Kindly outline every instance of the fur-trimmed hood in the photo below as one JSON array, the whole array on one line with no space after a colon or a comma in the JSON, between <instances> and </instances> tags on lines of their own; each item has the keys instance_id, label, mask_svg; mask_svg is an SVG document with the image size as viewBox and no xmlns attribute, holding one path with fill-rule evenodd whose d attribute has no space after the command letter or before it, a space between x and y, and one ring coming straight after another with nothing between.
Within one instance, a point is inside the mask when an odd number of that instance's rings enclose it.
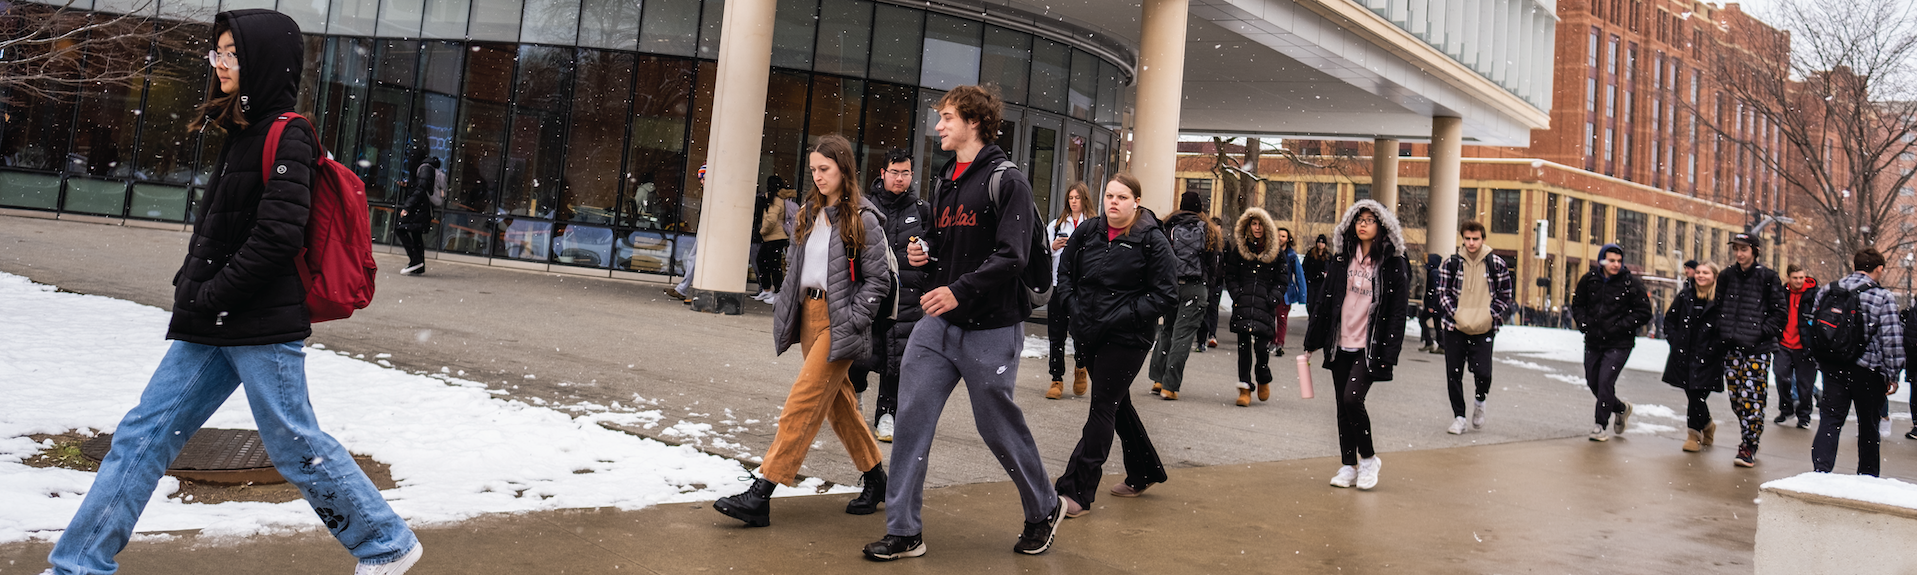
<instances>
[{"instance_id":1,"label":"fur-trimmed hood","mask_svg":"<svg viewBox=\"0 0 1917 575\"><path fill-rule=\"evenodd\" d=\"M1276 225L1267 211L1257 207L1250 207L1239 217L1234 227L1232 239L1236 250L1241 258L1266 263L1272 262L1284 249L1275 240ZM1250 252L1248 246L1251 241L1249 227L1252 221L1258 221L1266 234L1262 249L1256 253Z\"/></svg>"},{"instance_id":2,"label":"fur-trimmed hood","mask_svg":"<svg viewBox=\"0 0 1917 575\"><path fill-rule=\"evenodd\" d=\"M1384 254L1385 258L1394 255L1402 255L1406 253L1406 246L1399 220L1395 214L1374 200L1366 199L1355 203L1346 210L1330 237L1332 251L1334 255L1343 253L1343 242L1347 231L1352 225L1357 213L1362 209L1367 209L1376 214L1382 227L1380 236L1389 242L1390 251Z\"/></svg>"}]
</instances>

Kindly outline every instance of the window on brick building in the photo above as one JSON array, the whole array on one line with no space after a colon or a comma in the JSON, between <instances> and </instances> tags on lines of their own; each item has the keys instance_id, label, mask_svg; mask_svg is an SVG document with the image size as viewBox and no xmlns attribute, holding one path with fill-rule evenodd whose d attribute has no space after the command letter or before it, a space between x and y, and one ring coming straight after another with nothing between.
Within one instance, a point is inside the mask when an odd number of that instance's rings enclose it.
<instances>
[{"instance_id":1,"label":"window on brick building","mask_svg":"<svg viewBox=\"0 0 1917 575\"><path fill-rule=\"evenodd\" d=\"M1560 232L1561 220L1559 210L1559 195L1555 193L1549 193L1547 196L1547 202L1545 218L1547 222L1547 237L1556 238Z\"/></svg>"},{"instance_id":2,"label":"window on brick building","mask_svg":"<svg viewBox=\"0 0 1917 575\"><path fill-rule=\"evenodd\" d=\"M1520 217L1520 212L1522 193L1518 190L1498 189L1493 191L1493 206L1491 232L1496 233L1518 233L1521 226Z\"/></svg>"},{"instance_id":3,"label":"window on brick building","mask_svg":"<svg viewBox=\"0 0 1917 575\"><path fill-rule=\"evenodd\" d=\"M1652 262L1647 256L1645 250L1648 229L1646 214L1630 210L1618 209L1617 214L1617 228L1616 241L1625 251L1626 260L1638 262L1642 265L1647 265Z\"/></svg>"},{"instance_id":4,"label":"window on brick building","mask_svg":"<svg viewBox=\"0 0 1917 575\"><path fill-rule=\"evenodd\" d=\"M1612 35L1609 39L1606 52L1607 64L1609 71L1612 75L1616 75L1619 71L1619 39L1616 35Z\"/></svg>"},{"instance_id":5,"label":"window on brick building","mask_svg":"<svg viewBox=\"0 0 1917 575\"><path fill-rule=\"evenodd\" d=\"M1597 80L1594 78L1587 78L1587 111L1595 112L1597 104Z\"/></svg>"},{"instance_id":6,"label":"window on brick building","mask_svg":"<svg viewBox=\"0 0 1917 575\"><path fill-rule=\"evenodd\" d=\"M1575 241L1583 235L1583 215L1584 201L1577 198L1569 198L1566 204L1565 225L1566 240Z\"/></svg>"},{"instance_id":7,"label":"window on brick building","mask_svg":"<svg viewBox=\"0 0 1917 575\"><path fill-rule=\"evenodd\" d=\"M1667 242L1668 237L1667 234L1670 223L1669 218L1660 217L1656 218L1654 251L1655 249L1655 255L1668 255L1669 245Z\"/></svg>"},{"instance_id":8,"label":"window on brick building","mask_svg":"<svg viewBox=\"0 0 1917 575\"><path fill-rule=\"evenodd\" d=\"M1617 110L1617 87L1614 85L1607 85L1605 93L1605 109L1607 117L1615 117Z\"/></svg>"},{"instance_id":9,"label":"window on brick building","mask_svg":"<svg viewBox=\"0 0 1917 575\"><path fill-rule=\"evenodd\" d=\"M1589 230L1589 243L1593 245L1601 245L1605 243L1605 234L1607 222L1608 206L1602 204L1592 203Z\"/></svg>"},{"instance_id":10,"label":"window on brick building","mask_svg":"<svg viewBox=\"0 0 1917 575\"><path fill-rule=\"evenodd\" d=\"M1695 259L1695 254L1690 251L1690 247L1687 243L1687 238L1689 227L1688 223L1682 220L1673 223L1673 237L1668 249L1680 250L1684 253L1679 259Z\"/></svg>"},{"instance_id":11,"label":"window on brick building","mask_svg":"<svg viewBox=\"0 0 1917 575\"><path fill-rule=\"evenodd\" d=\"M1598 28L1593 27L1590 32L1588 46L1588 66L1593 69L1599 68L1599 58L1598 54L1600 33Z\"/></svg>"}]
</instances>

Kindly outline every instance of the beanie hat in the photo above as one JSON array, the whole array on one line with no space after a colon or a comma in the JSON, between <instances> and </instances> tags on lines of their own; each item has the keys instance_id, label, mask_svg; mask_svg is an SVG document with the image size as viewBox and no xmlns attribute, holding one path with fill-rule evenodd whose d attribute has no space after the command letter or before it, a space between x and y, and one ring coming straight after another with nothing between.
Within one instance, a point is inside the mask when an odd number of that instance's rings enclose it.
<instances>
[{"instance_id":1,"label":"beanie hat","mask_svg":"<svg viewBox=\"0 0 1917 575\"><path fill-rule=\"evenodd\" d=\"M1203 200L1201 195L1196 192L1188 191L1181 195L1181 197L1178 209L1182 211L1199 212L1203 212Z\"/></svg>"},{"instance_id":2,"label":"beanie hat","mask_svg":"<svg viewBox=\"0 0 1917 575\"><path fill-rule=\"evenodd\" d=\"M1614 251L1620 255L1620 259L1624 259L1625 253L1619 244L1611 243L1601 247L1597 258L1600 262L1604 260L1607 254Z\"/></svg>"}]
</instances>

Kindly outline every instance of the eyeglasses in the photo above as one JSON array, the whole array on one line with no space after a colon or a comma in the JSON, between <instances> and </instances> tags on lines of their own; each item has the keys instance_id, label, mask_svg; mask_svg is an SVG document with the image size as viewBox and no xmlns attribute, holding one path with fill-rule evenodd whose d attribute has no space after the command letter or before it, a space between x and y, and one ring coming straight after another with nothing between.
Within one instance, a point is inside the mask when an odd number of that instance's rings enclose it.
<instances>
[{"instance_id":1,"label":"eyeglasses","mask_svg":"<svg viewBox=\"0 0 1917 575\"><path fill-rule=\"evenodd\" d=\"M215 67L233 70L238 68L238 58L236 52L220 52L216 50L210 50L207 54L207 58L210 64Z\"/></svg>"},{"instance_id":2,"label":"eyeglasses","mask_svg":"<svg viewBox=\"0 0 1917 575\"><path fill-rule=\"evenodd\" d=\"M883 172L886 176L897 177L909 177L912 175L912 171L908 169L906 170L894 170L888 169Z\"/></svg>"},{"instance_id":3,"label":"eyeglasses","mask_svg":"<svg viewBox=\"0 0 1917 575\"><path fill-rule=\"evenodd\" d=\"M1355 223L1362 224L1370 224L1374 225L1378 224L1380 220L1374 217L1359 217L1354 220Z\"/></svg>"}]
</instances>

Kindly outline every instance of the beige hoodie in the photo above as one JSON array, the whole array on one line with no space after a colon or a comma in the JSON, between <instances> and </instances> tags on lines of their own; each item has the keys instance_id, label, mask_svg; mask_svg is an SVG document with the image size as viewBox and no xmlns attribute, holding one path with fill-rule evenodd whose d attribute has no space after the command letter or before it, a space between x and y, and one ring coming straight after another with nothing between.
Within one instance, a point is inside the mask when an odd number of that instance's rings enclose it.
<instances>
[{"instance_id":1,"label":"beige hoodie","mask_svg":"<svg viewBox=\"0 0 1917 575\"><path fill-rule=\"evenodd\" d=\"M1453 319L1458 331L1467 335L1479 335L1489 332L1494 325L1490 307L1492 302L1486 268L1485 259L1491 250L1482 248L1478 252L1461 251L1462 263L1458 280L1460 284L1457 307Z\"/></svg>"}]
</instances>

